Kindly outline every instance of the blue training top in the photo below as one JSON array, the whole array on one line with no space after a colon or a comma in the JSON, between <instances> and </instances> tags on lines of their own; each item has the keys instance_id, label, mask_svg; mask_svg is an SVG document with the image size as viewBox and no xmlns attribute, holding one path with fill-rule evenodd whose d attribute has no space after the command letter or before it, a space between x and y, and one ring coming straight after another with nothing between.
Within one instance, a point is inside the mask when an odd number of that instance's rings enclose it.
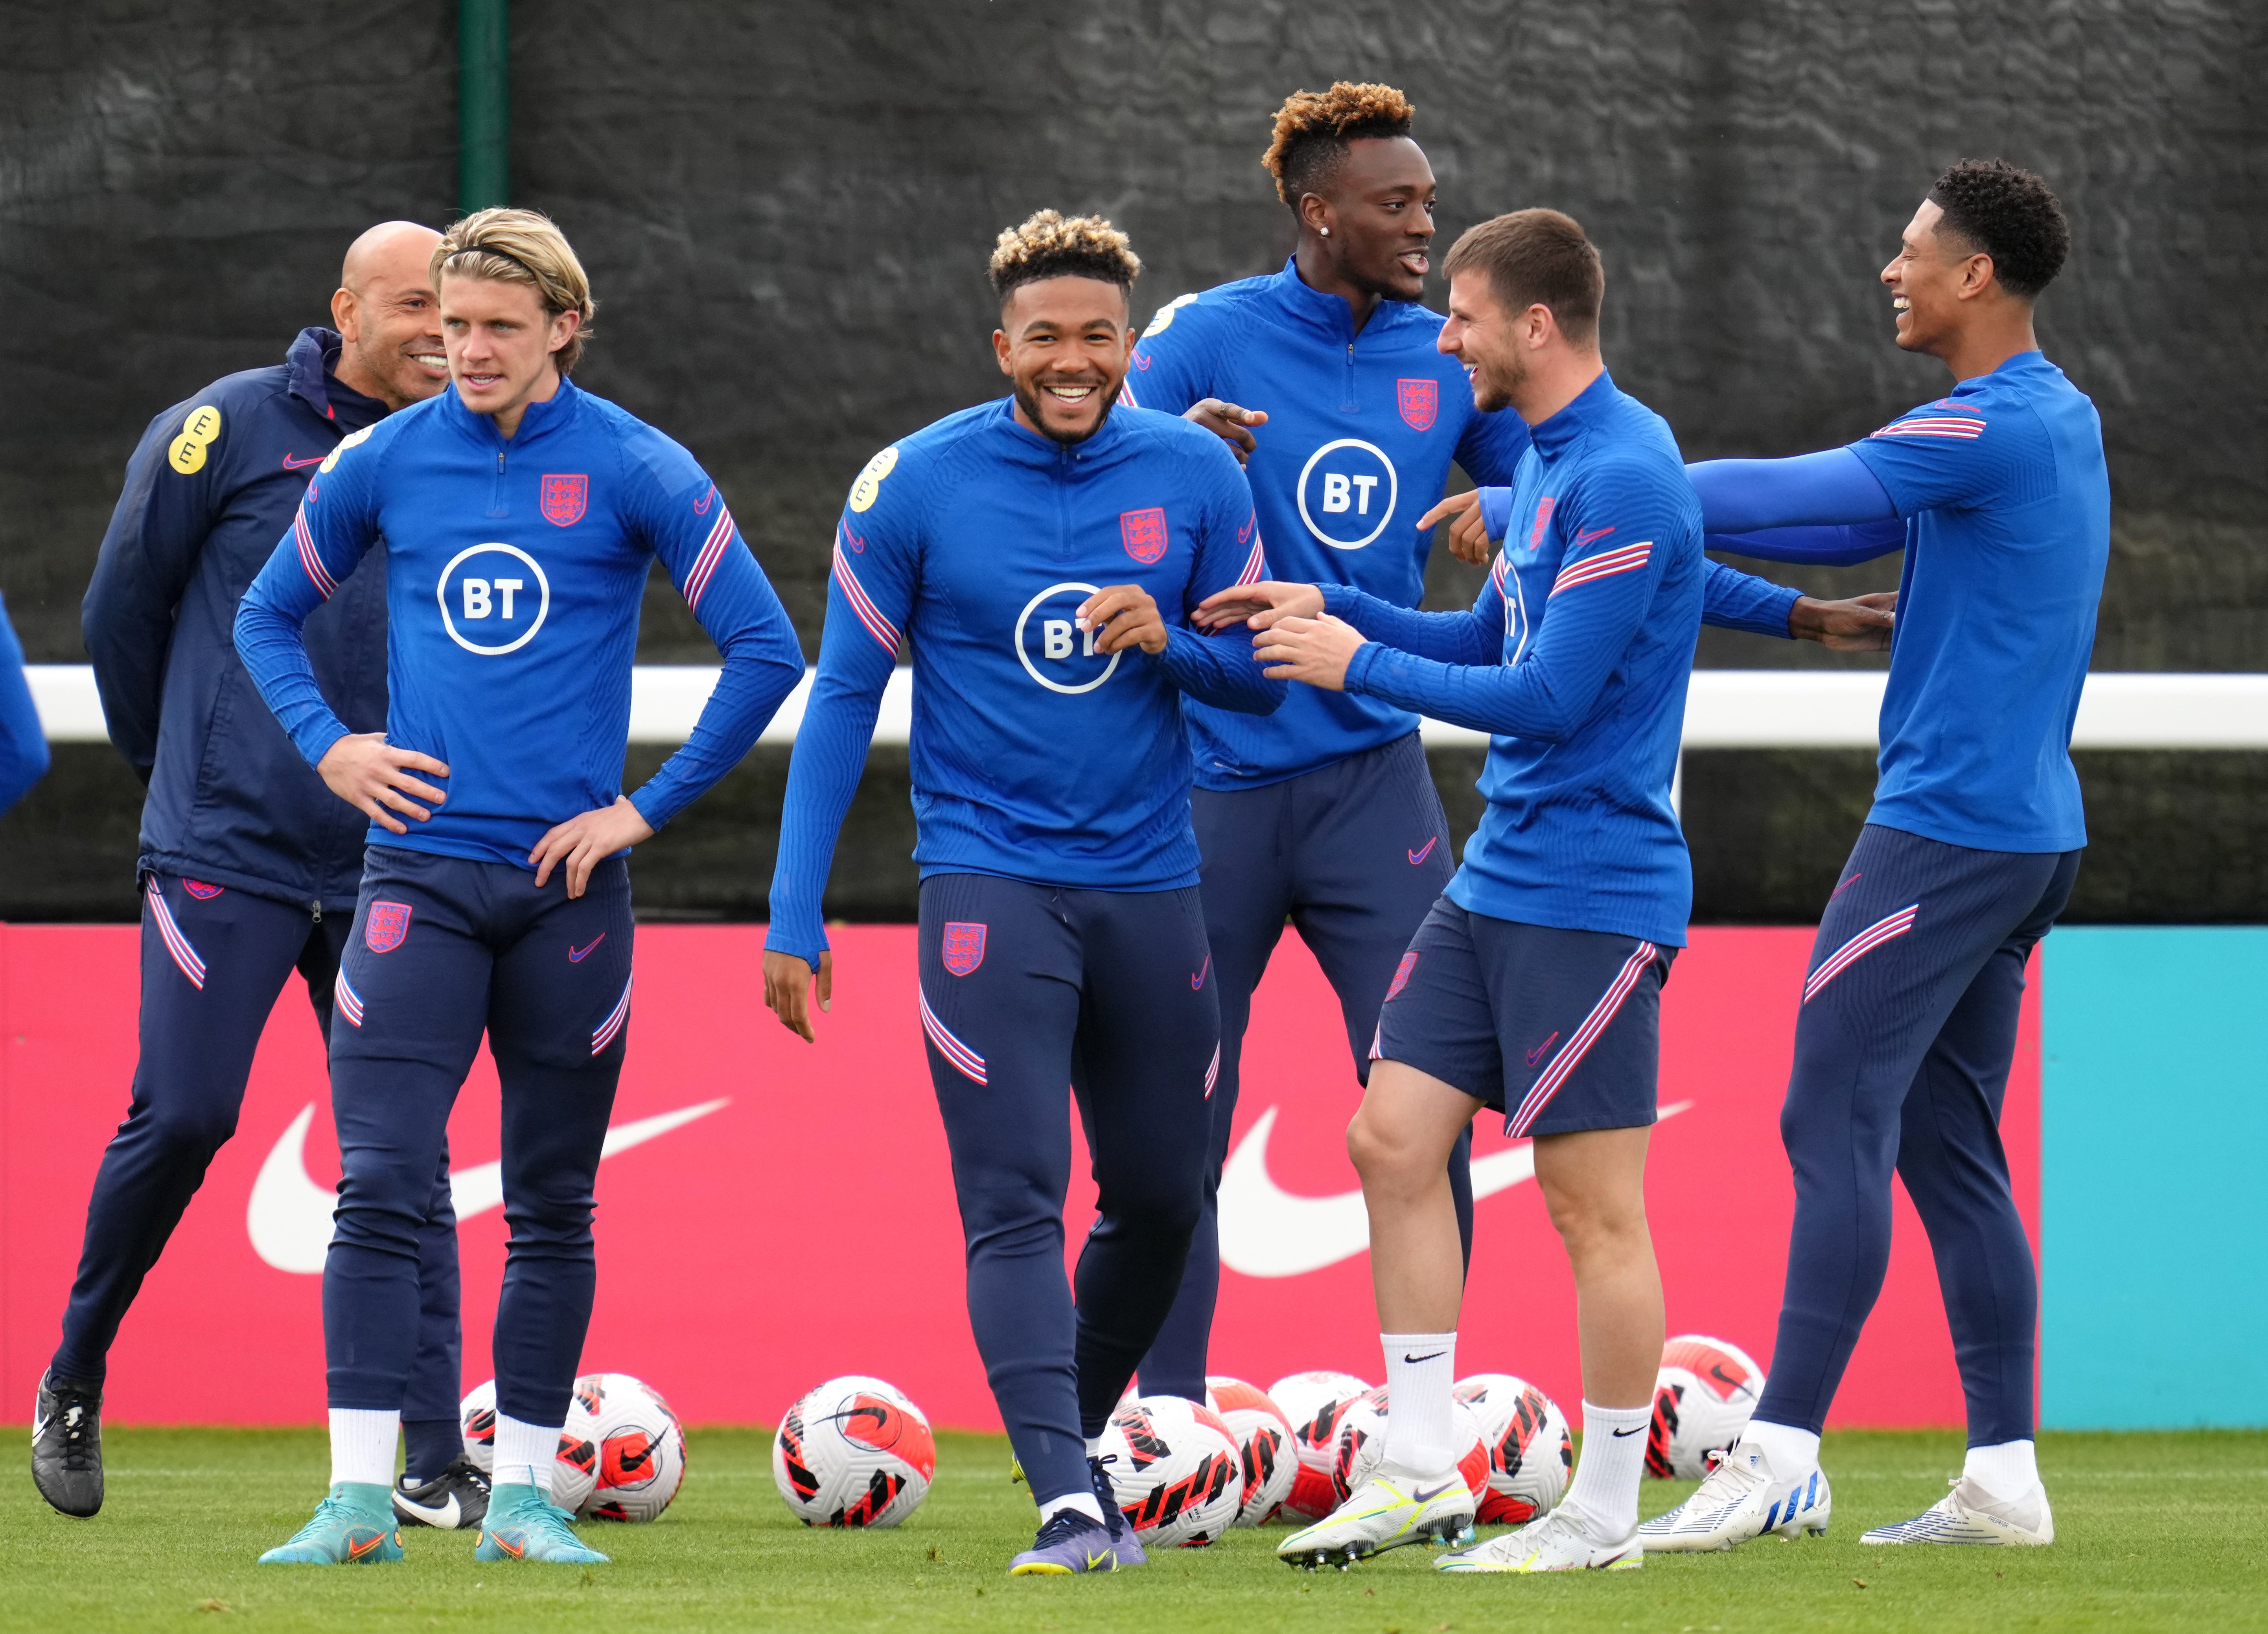
<instances>
[{"instance_id":1,"label":"blue training top","mask_svg":"<svg viewBox=\"0 0 2268 1634\"><path fill-rule=\"evenodd\" d=\"M1529 438L1517 414L1476 412L1463 366L1435 347L1445 319L1417 302L1380 301L1359 333L1347 300L1307 287L1291 258L1279 272L1182 297L1158 311L1135 351L1122 401L1177 415L1209 395L1269 413L1246 469L1274 576L1302 582L1351 585L1400 607L1418 605L1432 539L1414 524L1442 495L1452 459L1478 482L1508 482ZM1411 713L1381 698L1300 687L1273 717L1256 718L1197 705L1188 710L1198 787L1231 791L1278 782L1402 737L1418 727Z\"/></svg>"},{"instance_id":2,"label":"blue training top","mask_svg":"<svg viewBox=\"0 0 2268 1634\"><path fill-rule=\"evenodd\" d=\"M0 600L0 813L4 813L45 774L50 763L50 751L25 675L23 652L6 615L4 600Z\"/></svg>"},{"instance_id":3,"label":"blue training top","mask_svg":"<svg viewBox=\"0 0 2268 1634\"><path fill-rule=\"evenodd\" d=\"M2090 401L2037 351L2026 351L1845 448L1782 460L1715 460L1692 467L1714 545L1787 559L1849 560L1906 547L1881 727L1880 779L1869 821L1971 849L2025 852L2066 851L2086 844L2081 793L2067 750L2092 644L2109 551L2110 492L2098 416ZM1905 521L1889 530L1868 519L1894 512Z\"/></svg>"},{"instance_id":4,"label":"blue training top","mask_svg":"<svg viewBox=\"0 0 2268 1634\"><path fill-rule=\"evenodd\" d=\"M1175 417L1120 406L1086 442L1062 445L1021 427L1006 399L955 414L881 451L857 478L840 522L818 672L792 754L766 946L815 961L827 945L821 905L837 832L858 779L883 692L904 639L913 642L912 776L920 873L976 872L1052 885L1128 891L1167 890L1197 883L1199 856L1189 814L1190 757L1183 727L1183 694L1221 708L1265 714L1281 703L1286 685L1265 679L1241 625L1211 637L1187 628L1187 614L1211 593L1268 577L1251 499L1233 455L1214 434ZM1152 594L1169 630L1165 652L1097 654L1073 615L1098 588L1131 582Z\"/></svg>"},{"instance_id":5,"label":"blue training top","mask_svg":"<svg viewBox=\"0 0 2268 1634\"><path fill-rule=\"evenodd\" d=\"M1683 947L1692 896L1689 856L1670 797L1705 590L1700 511L1668 424L1602 375L1569 405L1536 427L1511 492L1512 532L1473 609L1461 613L1414 613L1348 589L1326 586L1326 607L1370 637L1349 666L1347 687L1492 736L1480 788L1489 805L1447 894L1469 911L1525 924L1622 934Z\"/></svg>"},{"instance_id":6,"label":"blue training top","mask_svg":"<svg viewBox=\"0 0 2268 1634\"><path fill-rule=\"evenodd\" d=\"M2070 850L2087 843L2080 789L2067 748L2092 648L2110 547L2110 489L2099 417L2092 402L2037 351L2022 353L1851 445L1907 520L1908 537L1881 730L1880 777L1870 821L1967 848L2030 852Z\"/></svg>"},{"instance_id":7,"label":"blue training top","mask_svg":"<svg viewBox=\"0 0 2268 1634\"><path fill-rule=\"evenodd\" d=\"M311 765L348 731L316 688L300 627L382 537L389 555L387 741L446 762L446 803L401 836L372 824L372 843L526 867L530 850L553 825L615 802L620 791L640 606L650 563L657 555L726 660L688 740L630 798L656 829L740 761L804 670L788 618L712 484L684 448L622 410L563 379L552 400L530 404L512 439L450 390L347 438L320 467L291 527L245 596L236 620L236 644L262 695Z\"/></svg>"}]
</instances>

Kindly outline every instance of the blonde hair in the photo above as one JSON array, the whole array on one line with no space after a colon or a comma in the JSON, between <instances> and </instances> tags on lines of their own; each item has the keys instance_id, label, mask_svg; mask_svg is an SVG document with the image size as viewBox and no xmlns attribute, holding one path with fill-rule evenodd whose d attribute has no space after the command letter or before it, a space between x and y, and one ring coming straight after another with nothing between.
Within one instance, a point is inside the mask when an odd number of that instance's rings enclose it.
<instances>
[{"instance_id":1,"label":"blonde hair","mask_svg":"<svg viewBox=\"0 0 2268 1634\"><path fill-rule=\"evenodd\" d=\"M1407 137L1414 119L1414 107L1399 89L1381 84L1339 82L1322 93L1300 89L1287 98L1273 116L1271 141L1261 161L1275 180L1280 200L1297 210L1301 195L1327 188L1353 139Z\"/></svg>"},{"instance_id":2,"label":"blonde hair","mask_svg":"<svg viewBox=\"0 0 2268 1634\"><path fill-rule=\"evenodd\" d=\"M555 356L562 375L572 373L585 341L592 335L597 306L585 272L564 235L548 217L535 210L490 207L452 223L432 254L428 268L438 291L443 274L519 283L534 290L548 313L554 318L571 310L581 314L578 328Z\"/></svg>"},{"instance_id":3,"label":"blonde hair","mask_svg":"<svg viewBox=\"0 0 2268 1634\"><path fill-rule=\"evenodd\" d=\"M1115 283L1128 290L1142 268L1127 236L1101 216L1065 217L1055 210L1042 210L998 236L987 272L995 293L1004 303L1012 290L1023 283L1061 276L1082 276Z\"/></svg>"}]
</instances>

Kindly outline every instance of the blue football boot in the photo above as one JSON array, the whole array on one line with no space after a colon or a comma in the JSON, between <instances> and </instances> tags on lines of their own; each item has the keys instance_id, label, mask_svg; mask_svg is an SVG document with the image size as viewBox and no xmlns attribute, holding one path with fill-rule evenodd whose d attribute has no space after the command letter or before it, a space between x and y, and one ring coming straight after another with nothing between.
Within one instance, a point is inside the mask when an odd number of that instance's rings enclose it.
<instances>
[{"instance_id":1,"label":"blue football boot","mask_svg":"<svg viewBox=\"0 0 2268 1634\"><path fill-rule=\"evenodd\" d=\"M259 1564L342 1564L394 1563L404 1559L388 1486L383 1483L342 1483L335 1485L306 1526L288 1542L261 1555Z\"/></svg>"},{"instance_id":2,"label":"blue football boot","mask_svg":"<svg viewBox=\"0 0 2268 1634\"><path fill-rule=\"evenodd\" d=\"M607 1564L610 1557L583 1544L569 1527L569 1515L551 1503L547 1494L528 1484L497 1484L491 1492L475 1550L477 1562L520 1561L583 1564Z\"/></svg>"},{"instance_id":3,"label":"blue football boot","mask_svg":"<svg viewBox=\"0 0 2268 1634\"><path fill-rule=\"evenodd\" d=\"M1065 1574L1117 1571L1122 1564L1121 1552L1106 1525L1076 1510L1063 1510L1046 1521L1039 1530L1032 1548L1013 1557L1009 1571L1012 1575Z\"/></svg>"}]
</instances>

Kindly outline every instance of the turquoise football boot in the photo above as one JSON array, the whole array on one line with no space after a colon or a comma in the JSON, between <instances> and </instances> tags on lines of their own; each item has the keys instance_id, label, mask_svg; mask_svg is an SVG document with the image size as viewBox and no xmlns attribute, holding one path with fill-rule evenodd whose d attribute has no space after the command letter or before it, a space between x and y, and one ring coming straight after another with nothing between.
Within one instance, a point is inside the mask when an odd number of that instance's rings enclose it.
<instances>
[{"instance_id":1,"label":"turquoise football boot","mask_svg":"<svg viewBox=\"0 0 2268 1634\"><path fill-rule=\"evenodd\" d=\"M388 1485L382 1483L342 1483L335 1485L306 1526L287 1542L261 1555L259 1564L344 1564L396 1563L404 1559Z\"/></svg>"},{"instance_id":2,"label":"turquoise football boot","mask_svg":"<svg viewBox=\"0 0 2268 1634\"><path fill-rule=\"evenodd\" d=\"M569 1527L569 1514L551 1503L547 1494L528 1484L500 1484L494 1487L475 1549L477 1562L519 1561L582 1564L608 1564L610 1557L583 1544Z\"/></svg>"}]
</instances>

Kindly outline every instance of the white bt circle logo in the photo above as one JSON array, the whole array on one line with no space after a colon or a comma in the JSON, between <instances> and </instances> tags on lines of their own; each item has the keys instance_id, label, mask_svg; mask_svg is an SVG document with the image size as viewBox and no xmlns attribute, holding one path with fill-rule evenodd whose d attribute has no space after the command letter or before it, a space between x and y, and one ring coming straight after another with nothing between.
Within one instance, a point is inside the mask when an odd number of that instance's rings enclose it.
<instances>
[{"instance_id":1,"label":"white bt circle logo","mask_svg":"<svg viewBox=\"0 0 2268 1634\"><path fill-rule=\"evenodd\" d=\"M508 543L489 542L470 547L453 557L441 574L436 593L446 631L458 646L480 656L500 656L519 650L540 630L549 612L549 581L533 556Z\"/></svg>"},{"instance_id":2,"label":"white bt circle logo","mask_svg":"<svg viewBox=\"0 0 2268 1634\"><path fill-rule=\"evenodd\" d=\"M1017 619L1013 638L1020 662L1035 681L1049 690L1064 695L1083 694L1101 686L1116 668L1123 651L1102 655L1095 651L1095 632L1077 628L1076 609L1099 587L1080 582L1053 585L1032 598Z\"/></svg>"},{"instance_id":3,"label":"white bt circle logo","mask_svg":"<svg viewBox=\"0 0 2268 1634\"><path fill-rule=\"evenodd\" d=\"M1314 538L1335 548L1351 550L1365 548L1382 534L1393 514L1398 496L1398 482L1393 464L1381 449L1366 440L1345 438L1329 442L1316 450L1303 467L1296 493L1300 517Z\"/></svg>"}]
</instances>

